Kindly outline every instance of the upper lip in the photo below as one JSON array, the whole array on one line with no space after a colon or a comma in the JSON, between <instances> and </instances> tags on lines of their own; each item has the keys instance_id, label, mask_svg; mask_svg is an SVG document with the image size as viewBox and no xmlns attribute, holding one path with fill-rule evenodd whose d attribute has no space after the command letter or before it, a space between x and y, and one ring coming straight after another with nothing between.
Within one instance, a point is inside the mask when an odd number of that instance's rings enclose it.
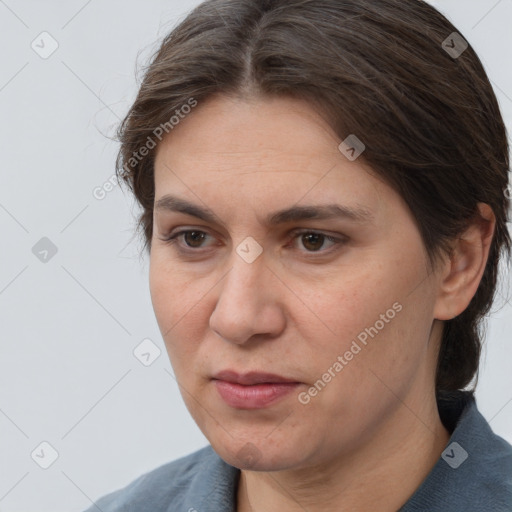
<instances>
[{"instance_id":1,"label":"upper lip","mask_svg":"<svg viewBox=\"0 0 512 512\"><path fill-rule=\"evenodd\" d=\"M221 380L242 385L252 385L266 383L292 383L297 381L283 377L278 375L265 372L252 371L240 374L232 370L224 370L213 376L213 379Z\"/></svg>"}]
</instances>

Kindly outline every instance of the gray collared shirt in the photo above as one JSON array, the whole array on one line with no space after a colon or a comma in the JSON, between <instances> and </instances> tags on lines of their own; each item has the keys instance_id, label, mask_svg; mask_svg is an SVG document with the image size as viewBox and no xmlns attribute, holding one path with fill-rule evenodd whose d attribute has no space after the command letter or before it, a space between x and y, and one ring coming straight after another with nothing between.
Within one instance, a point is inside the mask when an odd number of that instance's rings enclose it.
<instances>
[{"instance_id":1,"label":"gray collared shirt","mask_svg":"<svg viewBox=\"0 0 512 512\"><path fill-rule=\"evenodd\" d=\"M478 410L473 396L467 392L453 393L451 399L438 402L441 419L452 435L445 450L430 473L408 501L397 512L512 512L512 446L494 433ZM224 462L211 447L207 446L189 455L164 465L139 477L126 487L103 497L84 512L191 512L236 512L236 495L240 470Z\"/></svg>"}]
</instances>

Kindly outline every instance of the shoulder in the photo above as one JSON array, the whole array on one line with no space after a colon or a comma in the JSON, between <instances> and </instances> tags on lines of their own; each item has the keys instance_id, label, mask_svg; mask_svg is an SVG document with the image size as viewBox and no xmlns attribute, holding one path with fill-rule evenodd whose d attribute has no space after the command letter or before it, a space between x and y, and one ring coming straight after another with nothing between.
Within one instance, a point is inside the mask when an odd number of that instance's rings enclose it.
<instances>
[{"instance_id":1,"label":"shoulder","mask_svg":"<svg viewBox=\"0 0 512 512\"><path fill-rule=\"evenodd\" d=\"M194 507L192 503L187 504L192 498L209 492L208 485L212 479L218 481L224 479L229 484L230 478L234 477L236 469L226 464L214 451L210 445L193 453L163 465L142 475L123 488L102 497L85 512L96 512L99 508L103 512L125 512L149 510L153 512L163 512L169 510L169 506L173 504L173 509L188 510Z\"/></svg>"},{"instance_id":2,"label":"shoulder","mask_svg":"<svg viewBox=\"0 0 512 512\"><path fill-rule=\"evenodd\" d=\"M473 398L465 398L465 402L459 402L459 410L452 409L456 418L454 431L441 457L422 485L400 511L409 512L428 510L433 512L458 511L486 512L491 510L497 512L512 512L512 446L505 440L493 432L489 424L480 412Z\"/></svg>"},{"instance_id":3,"label":"shoulder","mask_svg":"<svg viewBox=\"0 0 512 512\"><path fill-rule=\"evenodd\" d=\"M490 425L474 405L473 418L467 422L472 423L467 436L463 439L467 444L467 466L460 476L465 479L466 488L481 504L482 509L512 512L512 447L506 440L494 433Z\"/></svg>"}]
</instances>

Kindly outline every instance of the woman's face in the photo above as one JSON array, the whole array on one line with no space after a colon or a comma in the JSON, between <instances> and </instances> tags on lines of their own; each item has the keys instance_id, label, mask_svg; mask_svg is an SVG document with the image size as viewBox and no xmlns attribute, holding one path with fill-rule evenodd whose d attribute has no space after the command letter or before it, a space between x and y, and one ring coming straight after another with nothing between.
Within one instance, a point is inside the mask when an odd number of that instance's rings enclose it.
<instances>
[{"instance_id":1,"label":"woman's face","mask_svg":"<svg viewBox=\"0 0 512 512\"><path fill-rule=\"evenodd\" d=\"M411 407L433 393L436 347L431 330L439 279L428 271L425 249L411 214L399 195L369 171L360 158L352 161L338 147L340 141L310 105L294 99L235 100L219 96L199 105L168 134L157 149L155 165L155 205L153 235L150 262L150 288L154 309L182 395L191 415L221 457L239 468L265 470L311 467L337 457L350 455L387 429L393 429L398 437L422 416L419 408L411 415ZM172 196L195 207L196 215L176 210ZM276 383L277 377L246 375L252 372L274 374L295 384ZM222 373L229 370L250 379L235 385L236 376ZM189 231L167 243L165 239L182 231ZM210 217L200 218L198 210L210 210ZM365 133L355 135L365 143Z\"/></svg>"}]
</instances>

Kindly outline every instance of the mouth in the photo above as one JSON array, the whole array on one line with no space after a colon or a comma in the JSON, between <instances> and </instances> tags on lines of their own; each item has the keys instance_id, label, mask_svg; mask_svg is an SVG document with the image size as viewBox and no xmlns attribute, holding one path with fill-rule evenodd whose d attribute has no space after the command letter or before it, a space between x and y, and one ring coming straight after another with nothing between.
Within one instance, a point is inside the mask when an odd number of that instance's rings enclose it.
<instances>
[{"instance_id":1,"label":"mouth","mask_svg":"<svg viewBox=\"0 0 512 512\"><path fill-rule=\"evenodd\" d=\"M249 372L244 374L240 374L231 370L225 370L215 375L212 379L220 396L229 406L240 409L260 409L271 405L288 395L302 383L279 375L263 372Z\"/></svg>"},{"instance_id":2,"label":"mouth","mask_svg":"<svg viewBox=\"0 0 512 512\"><path fill-rule=\"evenodd\" d=\"M232 370L225 370L216 374L213 379L232 383L246 386L250 386L260 384L271 384L294 383L298 383L297 381L275 374L264 372L259 372L253 371L242 374L240 374Z\"/></svg>"}]
</instances>

